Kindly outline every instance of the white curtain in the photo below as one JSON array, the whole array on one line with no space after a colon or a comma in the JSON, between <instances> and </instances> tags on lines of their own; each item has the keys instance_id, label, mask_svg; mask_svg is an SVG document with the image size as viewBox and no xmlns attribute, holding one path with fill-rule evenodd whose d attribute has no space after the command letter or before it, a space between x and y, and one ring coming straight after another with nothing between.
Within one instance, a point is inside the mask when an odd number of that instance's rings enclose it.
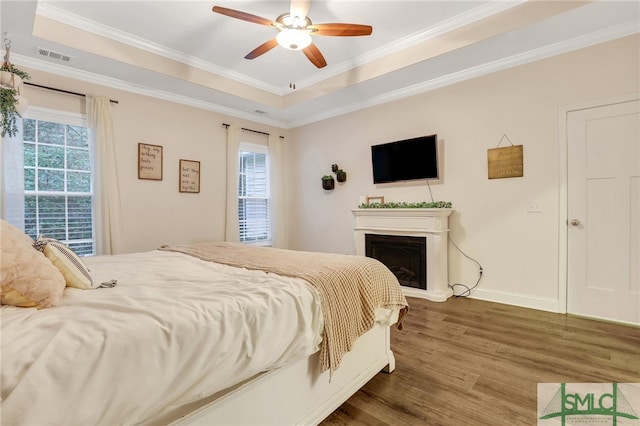
<instances>
[{"instance_id":1,"label":"white curtain","mask_svg":"<svg viewBox=\"0 0 640 426\"><path fill-rule=\"evenodd\" d=\"M0 175L2 191L2 195L0 198L0 216L7 221L20 229L24 230L24 170L23 147L23 122L20 118L17 122L18 131L16 135L12 137L7 135L1 139L0 151L2 158L0 162Z\"/></svg>"},{"instance_id":2,"label":"white curtain","mask_svg":"<svg viewBox=\"0 0 640 426\"><path fill-rule=\"evenodd\" d=\"M286 224L285 193L283 185L283 179L282 172L283 168L282 151L282 145L283 141L277 136L271 134L268 141L269 145L270 167L270 174L271 186L270 190L271 200L272 236L272 246L279 248L288 248L288 238Z\"/></svg>"},{"instance_id":3,"label":"white curtain","mask_svg":"<svg viewBox=\"0 0 640 426\"><path fill-rule=\"evenodd\" d=\"M122 228L119 183L116 161L112 114L110 100L103 96L87 95L87 118L94 155L92 159L94 182L94 207L96 240L97 244L96 251L98 255L118 253L122 242L120 235Z\"/></svg>"},{"instance_id":4,"label":"white curtain","mask_svg":"<svg viewBox=\"0 0 640 426\"><path fill-rule=\"evenodd\" d=\"M227 181L226 190L226 209L225 232L225 241L232 242L239 242L238 195L239 150L239 129L235 126L231 125L227 127L227 170L226 177Z\"/></svg>"}]
</instances>

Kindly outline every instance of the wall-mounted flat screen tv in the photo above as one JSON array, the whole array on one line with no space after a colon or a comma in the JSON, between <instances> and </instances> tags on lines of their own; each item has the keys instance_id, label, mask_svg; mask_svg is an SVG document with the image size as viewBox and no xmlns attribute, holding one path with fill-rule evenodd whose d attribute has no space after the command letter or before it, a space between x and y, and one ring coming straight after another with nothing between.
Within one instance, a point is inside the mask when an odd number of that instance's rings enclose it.
<instances>
[{"instance_id":1,"label":"wall-mounted flat screen tv","mask_svg":"<svg viewBox=\"0 0 640 426\"><path fill-rule=\"evenodd\" d=\"M437 135L430 135L370 146L371 150L373 170L373 183L384 183L425 179L439 179L437 147Z\"/></svg>"}]
</instances>

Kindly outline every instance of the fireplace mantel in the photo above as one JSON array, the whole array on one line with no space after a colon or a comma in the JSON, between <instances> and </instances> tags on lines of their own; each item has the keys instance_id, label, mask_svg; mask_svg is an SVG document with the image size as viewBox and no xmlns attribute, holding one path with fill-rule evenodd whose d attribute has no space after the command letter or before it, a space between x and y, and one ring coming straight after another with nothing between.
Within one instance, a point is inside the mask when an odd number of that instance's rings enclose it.
<instances>
[{"instance_id":1,"label":"fireplace mantel","mask_svg":"<svg viewBox=\"0 0 640 426\"><path fill-rule=\"evenodd\" d=\"M365 208L352 210L355 217L355 234L356 254L364 256L366 252L365 245L365 234L414 236L426 238L427 248L427 260L426 264L427 290L403 287L403 292L408 296L419 297L438 302L446 301L454 293L448 285L448 217L452 214L452 209L442 208Z\"/></svg>"}]
</instances>

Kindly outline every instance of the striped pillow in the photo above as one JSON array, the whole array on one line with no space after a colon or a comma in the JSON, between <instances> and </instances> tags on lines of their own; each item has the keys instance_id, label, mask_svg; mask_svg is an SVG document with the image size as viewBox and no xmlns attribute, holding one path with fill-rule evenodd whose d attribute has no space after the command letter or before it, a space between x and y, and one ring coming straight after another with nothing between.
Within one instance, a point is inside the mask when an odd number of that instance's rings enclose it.
<instances>
[{"instance_id":1,"label":"striped pillow","mask_svg":"<svg viewBox=\"0 0 640 426\"><path fill-rule=\"evenodd\" d=\"M66 281L66 286L81 289L94 289L93 281L88 268L81 258L75 254L75 252L63 243L57 240L40 236L34 245L38 248L41 249L45 256L60 270Z\"/></svg>"}]
</instances>

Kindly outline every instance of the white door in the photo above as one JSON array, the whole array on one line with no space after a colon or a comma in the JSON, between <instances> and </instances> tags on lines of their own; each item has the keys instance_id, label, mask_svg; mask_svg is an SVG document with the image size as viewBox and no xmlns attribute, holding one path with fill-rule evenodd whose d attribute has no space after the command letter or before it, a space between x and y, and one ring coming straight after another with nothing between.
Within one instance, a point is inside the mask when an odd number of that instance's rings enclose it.
<instances>
[{"instance_id":1,"label":"white door","mask_svg":"<svg viewBox=\"0 0 640 426\"><path fill-rule=\"evenodd\" d=\"M571 313L631 323L640 324L640 103L638 100L570 112L567 119L568 175L568 220L567 311Z\"/></svg>"}]
</instances>

